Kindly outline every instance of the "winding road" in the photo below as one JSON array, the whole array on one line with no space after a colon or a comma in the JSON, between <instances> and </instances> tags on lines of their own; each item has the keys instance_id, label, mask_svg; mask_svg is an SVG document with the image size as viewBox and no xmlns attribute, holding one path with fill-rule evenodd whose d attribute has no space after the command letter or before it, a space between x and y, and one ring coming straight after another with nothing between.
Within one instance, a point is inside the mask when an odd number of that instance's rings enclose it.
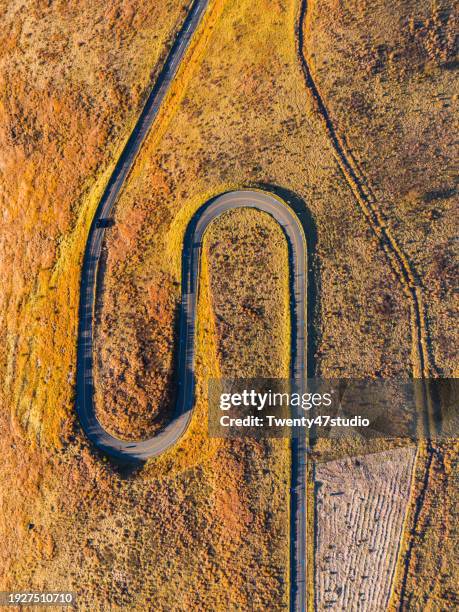
<instances>
[{"instance_id":1,"label":"winding road","mask_svg":"<svg viewBox=\"0 0 459 612\"><path fill-rule=\"evenodd\" d=\"M291 310L292 326L291 374L298 388L302 388L306 362L306 298L307 264L306 243L302 227L297 217L281 200L269 193L258 191L234 191L218 196L199 209L192 218L185 233L182 255L182 296L180 312L177 377L179 381L179 392L172 420L154 437L140 441L126 441L113 436L106 431L97 419L94 402L93 365L93 331L94 319L93 312L95 297L97 269L100 251L94 252L92 241L88 241L87 265L83 268L78 351L77 408L80 421L89 439L101 450L117 458L127 458L143 461L162 453L175 443L184 433L190 421L194 402L195 379L194 375L196 320L199 284L199 274L203 237L211 222L227 211L239 208L255 208L271 215L281 226L288 242L291 272ZM99 236L104 228L97 228ZM103 240L101 236L96 244Z\"/></svg>"},{"instance_id":2,"label":"winding road","mask_svg":"<svg viewBox=\"0 0 459 612\"><path fill-rule=\"evenodd\" d=\"M83 260L80 295L77 361L76 406L80 422L88 438L100 450L115 458L143 461L162 453L176 443L186 430L191 420L194 402L195 381L194 377L196 321L202 243L207 228L219 215L236 208L255 208L272 216L280 225L286 237L289 250L291 306L291 374L299 393L304 388L306 372L307 338L306 298L307 294L307 256L306 241L301 223L293 211L281 200L271 193L255 190L244 190L225 193L216 197L200 208L191 219L185 233L182 254L182 294L180 317L177 378L180 382L176 405L172 419L162 431L150 439L139 441L124 441L108 433L97 419L94 402L93 359L94 313L98 267L106 228L115 203L144 140L156 117L169 87L206 8L209 0L195 0L135 127L115 167L98 207L90 229ZM295 437L292 441L290 576L290 609L300 612L306 609L306 439Z\"/></svg>"}]
</instances>

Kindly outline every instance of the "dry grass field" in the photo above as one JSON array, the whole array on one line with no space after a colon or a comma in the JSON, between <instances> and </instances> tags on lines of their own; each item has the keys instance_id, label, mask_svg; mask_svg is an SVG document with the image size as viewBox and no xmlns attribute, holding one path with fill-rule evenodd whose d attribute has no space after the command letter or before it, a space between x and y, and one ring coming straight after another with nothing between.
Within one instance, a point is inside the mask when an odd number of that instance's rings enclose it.
<instances>
[{"instance_id":1,"label":"dry grass field","mask_svg":"<svg viewBox=\"0 0 459 612\"><path fill-rule=\"evenodd\" d=\"M311 3L305 23L305 51L318 88L326 102L329 113L367 188L372 191L382 218L408 259L423 293L428 326L428 338L431 375L457 376L457 337L453 316L456 306L451 288L457 271L457 253L452 249L457 231L457 177L455 170L458 97L455 85L457 81L457 7L447 1L431 2L365 2L354 0L344 6L333 0Z\"/></svg>"},{"instance_id":2,"label":"dry grass field","mask_svg":"<svg viewBox=\"0 0 459 612\"><path fill-rule=\"evenodd\" d=\"M209 261L210 287L217 339L217 358L222 365L221 376L229 379L262 377L269 378L279 378L288 376L290 347L288 261L287 244L282 231L275 220L266 214L251 210L238 210L225 213L211 229L206 244ZM272 361L275 355L281 356L281 362Z\"/></svg>"},{"instance_id":3,"label":"dry grass field","mask_svg":"<svg viewBox=\"0 0 459 612\"><path fill-rule=\"evenodd\" d=\"M272 239L272 255L269 248L261 260L258 254L233 253L236 270L241 256L252 271L242 285L237 274L226 274L227 284L220 288L221 306L215 305L215 313L223 317L225 305L233 303L236 309L231 316L246 330L254 315L232 299L241 291L253 296L260 280L268 283L271 290L266 299L266 308L272 315L266 322L265 335L256 346L246 349L245 358L255 363L258 350L272 358L258 373L267 376L285 376L288 367L281 343L273 347L270 334L288 321L285 278L279 275L279 263L286 259L286 245L281 232L273 221L266 223L251 214L239 213L215 222L207 235L200 296L197 365L198 386L195 418L184 439L170 452L139 471L116 468L91 453L80 436L73 438L62 453L41 451L32 457L42 465L32 482L23 482L34 502L14 511L19 533L9 537L7 585L25 582L41 589L52 588L58 584L77 593L80 609L174 609L267 609L271 604L277 609L286 609L287 602L289 539L288 504L286 500L290 463L288 444L284 441L262 443L212 440L208 438L205 405L206 381L209 376L230 375L238 360L217 359L218 354L226 354L232 348L220 328L214 329L210 286L219 281L224 263L219 256L222 236L244 235L248 238ZM13 548L19 541L22 549L16 555ZM17 449L9 452L12 460Z\"/></svg>"},{"instance_id":4,"label":"dry grass field","mask_svg":"<svg viewBox=\"0 0 459 612\"><path fill-rule=\"evenodd\" d=\"M457 376L458 346L454 314L458 304L453 291L457 270L457 250L453 247L457 234L457 174L454 169L458 149L453 135L457 132L457 8L451 2L383 3L351 2L345 6L331 1L310 4L305 24L305 55L338 134L367 190L372 193L384 222L403 251L412 270L422 298L426 327L424 338L428 360L427 374L431 376ZM400 601L411 609L442 609L458 605L457 533L454 508L459 498L457 455L457 443L422 446L414 476L414 486L397 576L394 603Z\"/></svg>"},{"instance_id":5,"label":"dry grass field","mask_svg":"<svg viewBox=\"0 0 459 612\"><path fill-rule=\"evenodd\" d=\"M88 227L107 175L132 127L148 88L154 79L176 27L184 18L185 2L168 2L152 9L138 2L112 2L109 9L101 2L44 3L32 1L28 2L2 2L2 40L0 61L1 99L1 237L2 257L0 267L2 286L0 307L2 326L2 387L7 405L32 436L44 437L55 445L59 443L63 419L73 419L73 384L75 372L75 342L80 264Z\"/></svg>"},{"instance_id":6,"label":"dry grass field","mask_svg":"<svg viewBox=\"0 0 459 612\"><path fill-rule=\"evenodd\" d=\"M1 583L8 586L32 584L30 576L39 560L49 558L66 538L64 528L59 539L55 534L59 521L75 512L76 494L71 503L72 480L81 484L85 477L73 460L67 463L59 449L70 443L75 421L74 404L75 350L80 264L89 223L108 173L127 137L177 25L184 19L184 2L168 2L153 8L137 2L112 2L108 8L103 2L42 2L33 0L25 2L1 2L0 93L1 252L0 335L3 348L0 363L0 420L2 464L0 470ZM53 527L51 531L42 526L32 527L32 514L39 514Z\"/></svg>"},{"instance_id":7,"label":"dry grass field","mask_svg":"<svg viewBox=\"0 0 459 612\"><path fill-rule=\"evenodd\" d=\"M184 2L148 5L133 2L49 4L4 2L0 71L2 239L0 333L5 349L0 363L1 411L0 586L77 590L82 609L286 609L288 592L288 504L289 452L285 443L224 442L206 437L206 379L222 373L284 373L288 366L288 317L284 242L273 222L255 213L237 212L218 220L209 232L201 279L195 416L186 435L175 448L137 472L117 468L91 450L74 418L75 346L80 265L88 226L105 182L175 29L183 18ZM128 438L155 430L168 415L173 398L174 325L178 306L182 236L190 217L209 197L229 189L252 185L273 191L301 211L311 252L311 297L310 372L327 377L409 377L418 352L412 295L393 260L394 243L415 271L427 325L423 333L431 374L452 375L457 364L455 331L451 322L455 185L452 174L455 95L451 89L457 65L452 38L454 17L450 4L401 2L312 2L305 16L296 0L216 1L200 36L203 43L179 75L166 110L145 143L119 201L106 244L104 285L98 308L98 413L110 429ZM457 449L444 446L422 452L415 471L406 529L400 552L393 599L441 609L457 600L457 573L454 561ZM343 166L304 71L305 58L340 139L379 215L370 218ZM299 50L297 24L301 16L304 47ZM390 512L390 500L383 494L384 511Z\"/></svg>"}]
</instances>

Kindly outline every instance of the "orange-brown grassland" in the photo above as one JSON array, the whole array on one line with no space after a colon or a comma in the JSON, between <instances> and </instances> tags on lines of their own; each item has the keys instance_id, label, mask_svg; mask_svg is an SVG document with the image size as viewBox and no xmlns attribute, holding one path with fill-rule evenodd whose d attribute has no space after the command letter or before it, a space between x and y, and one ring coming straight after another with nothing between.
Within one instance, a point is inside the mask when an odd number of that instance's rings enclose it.
<instances>
[{"instance_id":1,"label":"orange-brown grassland","mask_svg":"<svg viewBox=\"0 0 459 612\"><path fill-rule=\"evenodd\" d=\"M226 213L210 225L203 243L196 339L196 396L192 421L184 436L162 455L134 468L114 462L92 447L79 424L75 409L76 354L81 267L90 225L109 178L190 7L189 0L150 2L135 0L0 0L0 282L0 453L0 590L73 591L80 610L288 610L290 590L290 448L288 440L216 439L207 433L207 381L213 377L287 377L290 364L289 253L283 232L270 216L248 208ZM94 370L96 414L107 430L128 441L155 435L170 418L176 395L177 316L180 303L182 242L187 223L206 201L230 189L255 188L275 193L300 212L308 244L308 375L332 378L454 378L458 375L454 285L457 278L457 8L451 0L310 0L211 0L168 94L124 184L103 246L97 294ZM458 441L317 442L312 445L308 471L308 605L310 610L448 610L459 606L458 517Z\"/></svg>"}]
</instances>

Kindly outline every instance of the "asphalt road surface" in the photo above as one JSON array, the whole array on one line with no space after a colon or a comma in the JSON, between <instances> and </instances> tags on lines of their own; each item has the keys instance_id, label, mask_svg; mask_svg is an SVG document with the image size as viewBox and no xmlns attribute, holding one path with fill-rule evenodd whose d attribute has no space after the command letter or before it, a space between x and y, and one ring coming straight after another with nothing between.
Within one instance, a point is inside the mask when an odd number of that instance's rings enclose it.
<instances>
[{"instance_id":1,"label":"asphalt road surface","mask_svg":"<svg viewBox=\"0 0 459 612\"><path fill-rule=\"evenodd\" d=\"M190 43L192 36L200 22L209 0L195 0L173 45L149 97L111 176L98 207L90 229L84 255L80 291L77 361L76 401L78 415L88 437L102 450L116 457L130 457L140 459L145 459L163 451L169 444L164 441L157 453L151 452L151 448L146 442L132 445L117 440L106 433L96 419L93 402L93 330L97 275L98 266L106 229L110 226L110 216L122 188L145 138L157 116L162 103Z\"/></svg>"},{"instance_id":2,"label":"asphalt road surface","mask_svg":"<svg viewBox=\"0 0 459 612\"><path fill-rule=\"evenodd\" d=\"M177 442L186 430L191 420L194 402L195 379L194 374L196 319L202 242L206 230L215 219L227 211L239 208L254 208L269 214L280 224L287 239L289 249L291 298L291 374L298 392L303 392L306 367L307 327L306 323L307 259L306 243L302 227L296 215L281 201L271 194L259 191L235 191L220 195L199 209L190 221L185 235L182 256L182 297L180 313L178 369L177 376L179 383L178 398L172 419L162 431L150 439L139 441L124 441L109 434L99 422L95 412L93 378L93 311L95 284L91 279L95 279L98 256L93 251L89 240L88 266L83 270L81 312L78 353L77 408L80 421L89 439L101 450L112 456L123 459L129 458L142 461L160 454ZM300 437L292 440L291 517L291 592L292 610L301 611L306 609L306 440Z\"/></svg>"},{"instance_id":3,"label":"asphalt road surface","mask_svg":"<svg viewBox=\"0 0 459 612\"><path fill-rule=\"evenodd\" d=\"M302 227L296 215L280 200L271 194L259 191L238 191L226 193L205 204L192 218L185 234L182 257L182 296L180 318L177 377L179 381L178 396L172 420L162 431L150 439L132 442L119 439L106 432L96 417L94 401L93 366L93 331L97 273L104 236L115 203L144 140L157 115L172 80L189 45L192 36L208 4L208 0L195 0L135 127L115 168L100 202L91 226L83 260L80 295L77 366L76 405L80 422L87 436L98 449L116 458L143 461L160 454L177 442L189 425L193 410L195 381L194 374L196 317L201 251L203 236L210 223L224 212L237 208L255 208L271 215L281 226L287 239L290 258L292 339L291 358L292 376L300 393L303 389L306 370L307 327L306 322L307 259L306 243ZM293 439L292 444L291 515L291 557L290 561L291 609L299 612L306 609L306 443L304 439Z\"/></svg>"}]
</instances>

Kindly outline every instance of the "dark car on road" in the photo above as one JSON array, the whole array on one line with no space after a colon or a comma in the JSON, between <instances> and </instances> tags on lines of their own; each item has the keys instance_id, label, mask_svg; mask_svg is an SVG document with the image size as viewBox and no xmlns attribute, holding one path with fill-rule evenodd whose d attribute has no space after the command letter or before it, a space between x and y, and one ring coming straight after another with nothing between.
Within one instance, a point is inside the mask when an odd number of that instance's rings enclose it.
<instances>
[{"instance_id":1,"label":"dark car on road","mask_svg":"<svg viewBox=\"0 0 459 612\"><path fill-rule=\"evenodd\" d=\"M114 220L110 218L101 218L96 220L96 228L108 228L114 225Z\"/></svg>"}]
</instances>

